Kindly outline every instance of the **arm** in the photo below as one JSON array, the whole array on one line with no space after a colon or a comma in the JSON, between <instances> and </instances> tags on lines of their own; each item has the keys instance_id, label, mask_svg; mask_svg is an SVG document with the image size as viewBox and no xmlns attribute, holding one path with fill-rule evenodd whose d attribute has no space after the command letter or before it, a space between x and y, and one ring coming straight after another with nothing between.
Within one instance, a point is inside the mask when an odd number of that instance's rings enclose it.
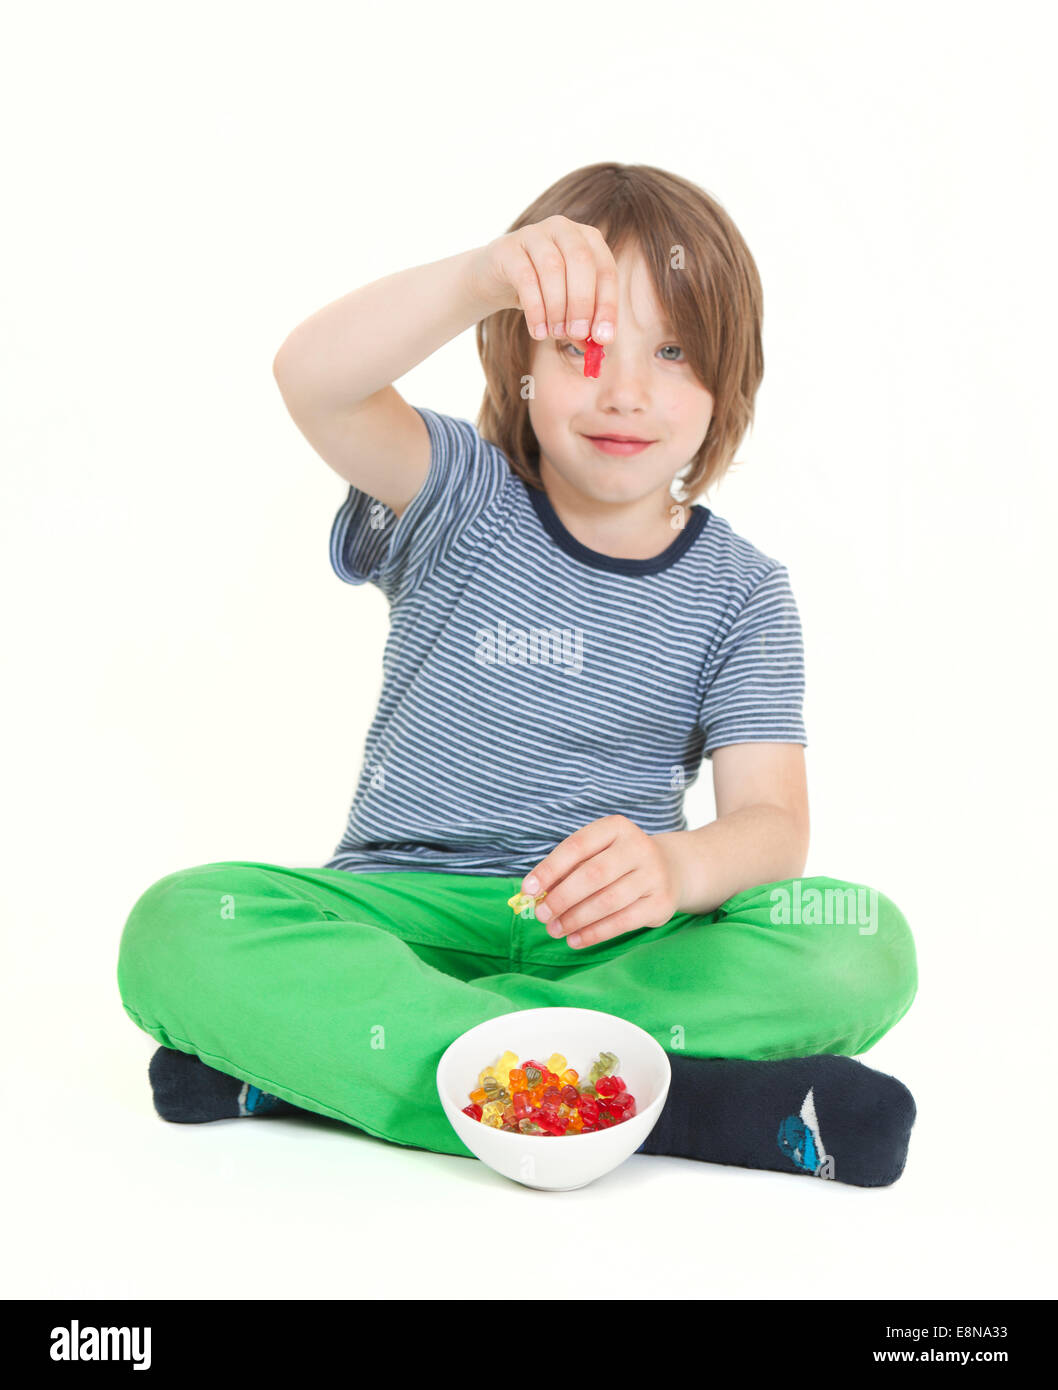
<instances>
[{"instance_id":1,"label":"arm","mask_svg":"<svg viewBox=\"0 0 1058 1390\"><path fill-rule=\"evenodd\" d=\"M421 488L429 468L430 442L424 421L390 384L447 342L497 308L475 288L467 272L480 252L476 249L386 276L326 305L292 330L275 355L273 373L287 409L302 434L330 467L348 482L386 504L399 516Z\"/></svg>"},{"instance_id":2,"label":"arm","mask_svg":"<svg viewBox=\"0 0 1058 1390\"><path fill-rule=\"evenodd\" d=\"M296 327L278 349L272 368L291 418L327 464L355 487L386 504L399 516L418 493L429 471L430 436L421 417L390 384L462 331L502 308L521 308L532 336L546 336L548 322L557 328L566 317L591 323L597 341L614 337L618 306L618 277L612 253L597 228L555 215L498 237L481 247L384 277L325 306Z\"/></svg>"},{"instance_id":3,"label":"arm","mask_svg":"<svg viewBox=\"0 0 1058 1390\"><path fill-rule=\"evenodd\" d=\"M809 816L803 746L796 744L745 743L716 748L712 757L717 819L699 829L655 835L673 864L677 885L678 911L700 913L710 912L739 891L766 883L797 877L803 873L809 845Z\"/></svg>"}]
</instances>

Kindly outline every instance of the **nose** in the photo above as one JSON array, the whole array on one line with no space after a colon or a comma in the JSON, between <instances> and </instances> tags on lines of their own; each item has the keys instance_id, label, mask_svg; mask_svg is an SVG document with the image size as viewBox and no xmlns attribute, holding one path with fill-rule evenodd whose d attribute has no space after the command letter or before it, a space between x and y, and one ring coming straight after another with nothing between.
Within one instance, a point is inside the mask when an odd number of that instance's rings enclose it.
<instances>
[{"instance_id":1,"label":"nose","mask_svg":"<svg viewBox=\"0 0 1058 1390\"><path fill-rule=\"evenodd\" d=\"M619 410L644 410L649 403L648 368L643 363L639 354L627 347L622 348L619 344L608 344L596 379L596 402L601 409L612 407Z\"/></svg>"}]
</instances>

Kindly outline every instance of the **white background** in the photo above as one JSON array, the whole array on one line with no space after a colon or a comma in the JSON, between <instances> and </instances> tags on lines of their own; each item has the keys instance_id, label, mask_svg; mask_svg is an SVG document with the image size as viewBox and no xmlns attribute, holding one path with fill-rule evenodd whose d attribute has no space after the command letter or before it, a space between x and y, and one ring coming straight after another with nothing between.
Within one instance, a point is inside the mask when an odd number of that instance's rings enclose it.
<instances>
[{"instance_id":1,"label":"white background","mask_svg":"<svg viewBox=\"0 0 1058 1390\"><path fill-rule=\"evenodd\" d=\"M17 1297L816 1297L1054 1297L1054 1201L1052 608L1054 243L1051 19L1043 4L819 3L383 6L185 3L34 4L8 14L0 100L5 136L2 311L4 868L3 1075L6 1294ZM329 525L347 489L297 433L271 376L273 354L294 324L347 289L491 240L545 187L570 169L604 159L661 165L698 182L729 209L764 279L766 376L738 467L705 502L790 571L806 634L812 847L807 870L875 885L902 906L916 935L921 986L911 1012L863 1061L904 1080L920 1109L903 1178L885 1190L640 1155L584 1192L554 1198L519 1188L472 1161L386 1146L344 1126L297 1119L177 1127L154 1114L145 1068L155 1045L123 1013L115 979L120 930L139 893L174 869L227 858L319 866L340 839L380 683L387 604L376 590L342 585L327 564ZM408 401L473 420L484 381L469 331L397 383ZM707 772L686 803L692 826L713 816Z\"/></svg>"}]
</instances>

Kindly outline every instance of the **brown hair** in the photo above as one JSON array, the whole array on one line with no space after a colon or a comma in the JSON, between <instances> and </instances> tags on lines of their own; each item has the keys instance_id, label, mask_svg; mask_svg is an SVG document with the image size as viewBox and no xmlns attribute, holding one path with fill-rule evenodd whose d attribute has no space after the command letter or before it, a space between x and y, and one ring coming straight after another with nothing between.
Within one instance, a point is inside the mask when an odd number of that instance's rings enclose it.
<instances>
[{"instance_id":1,"label":"brown hair","mask_svg":"<svg viewBox=\"0 0 1058 1390\"><path fill-rule=\"evenodd\" d=\"M652 165L599 163L571 171L544 191L507 229L508 233L557 213L600 229L615 257L627 246L641 249L660 302L666 307L692 371L714 398L713 414L702 446L680 477L683 503L691 502L725 475L753 418L755 396L763 376L761 283L754 259L732 219L712 197L694 183ZM516 474L528 485L539 488L539 448L520 388L528 369L532 344L521 307L497 311L477 324L477 346L486 377L486 390L476 424L481 435L503 448Z\"/></svg>"}]
</instances>

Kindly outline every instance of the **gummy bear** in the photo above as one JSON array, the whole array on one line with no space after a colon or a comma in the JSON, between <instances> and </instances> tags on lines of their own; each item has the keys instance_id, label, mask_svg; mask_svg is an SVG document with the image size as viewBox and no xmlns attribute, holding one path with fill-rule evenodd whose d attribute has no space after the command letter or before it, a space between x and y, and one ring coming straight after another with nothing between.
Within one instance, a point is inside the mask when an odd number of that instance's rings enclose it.
<instances>
[{"instance_id":1,"label":"gummy bear","mask_svg":"<svg viewBox=\"0 0 1058 1390\"><path fill-rule=\"evenodd\" d=\"M516 913L521 913L530 907L534 908L548 894L546 892L536 895L529 894L522 892L517 893L507 900L507 904Z\"/></svg>"},{"instance_id":2,"label":"gummy bear","mask_svg":"<svg viewBox=\"0 0 1058 1390\"><path fill-rule=\"evenodd\" d=\"M584 365L584 377L598 378L601 364L605 354L603 348L589 335L585 342Z\"/></svg>"},{"instance_id":3,"label":"gummy bear","mask_svg":"<svg viewBox=\"0 0 1058 1390\"><path fill-rule=\"evenodd\" d=\"M597 1083L600 1077L615 1072L618 1065L618 1058L611 1052L601 1052L591 1068L589 1078L593 1083Z\"/></svg>"}]
</instances>

